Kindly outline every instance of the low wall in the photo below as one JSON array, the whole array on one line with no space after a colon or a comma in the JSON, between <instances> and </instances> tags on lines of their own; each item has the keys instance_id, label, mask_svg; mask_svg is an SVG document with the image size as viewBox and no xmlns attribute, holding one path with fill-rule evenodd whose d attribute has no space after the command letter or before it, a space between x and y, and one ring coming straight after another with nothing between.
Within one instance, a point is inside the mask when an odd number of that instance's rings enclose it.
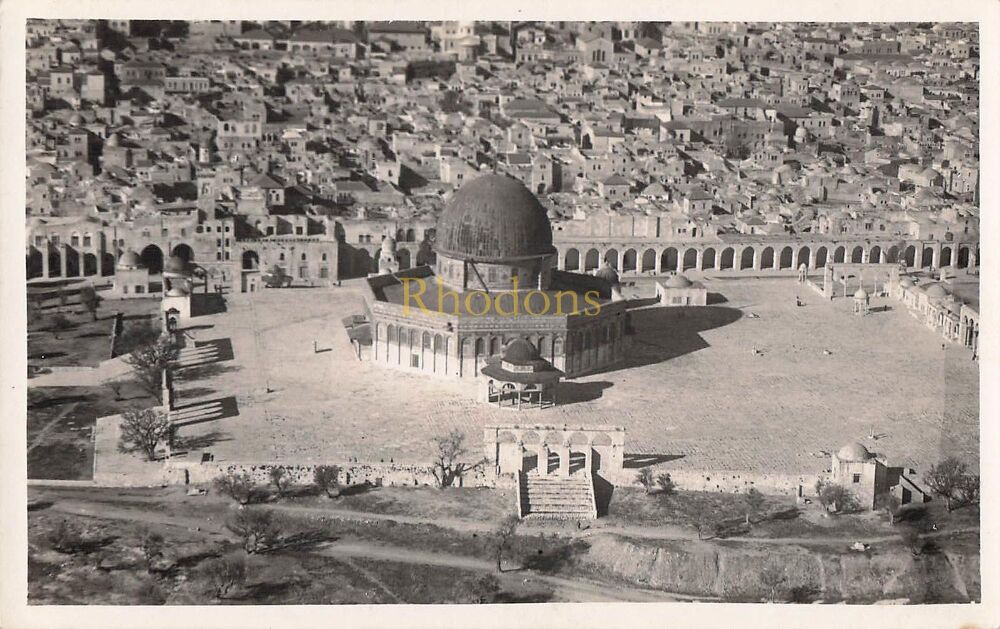
<instances>
[{"instance_id":1,"label":"low wall","mask_svg":"<svg viewBox=\"0 0 1000 629\"><path fill-rule=\"evenodd\" d=\"M806 278L804 282L806 285L815 291L825 299L826 295L822 285L818 284L810 278Z\"/></svg>"},{"instance_id":2,"label":"low wall","mask_svg":"<svg viewBox=\"0 0 1000 629\"><path fill-rule=\"evenodd\" d=\"M270 470L276 467L284 467L293 484L311 485L315 468L320 464L308 464L304 465L273 463L214 462L209 463L170 461L166 465L171 483L207 483L229 472L246 473L256 482L263 485L270 483ZM388 463L326 463L338 465L341 469L341 485L367 484L377 486L437 486L431 467ZM466 473L454 482L454 487L495 487L512 485L514 481L506 476L498 477L491 468L479 467Z\"/></svg>"},{"instance_id":3,"label":"low wall","mask_svg":"<svg viewBox=\"0 0 1000 629\"><path fill-rule=\"evenodd\" d=\"M711 470L656 470L654 474L668 472L677 489L687 491L698 491L724 493L746 493L751 487L767 495L777 495L798 496L800 487L803 496L816 496L815 483L820 478L827 479L827 474L805 474L801 475L760 473L743 471ZM622 478L625 482L619 484L638 486L637 472L630 479Z\"/></svg>"}]
</instances>

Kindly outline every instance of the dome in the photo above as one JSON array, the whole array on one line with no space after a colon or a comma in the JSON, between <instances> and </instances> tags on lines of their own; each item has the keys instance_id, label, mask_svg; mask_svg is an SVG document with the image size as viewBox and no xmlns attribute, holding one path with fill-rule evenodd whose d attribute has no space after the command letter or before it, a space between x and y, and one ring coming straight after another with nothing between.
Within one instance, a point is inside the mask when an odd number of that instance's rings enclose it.
<instances>
[{"instance_id":1,"label":"dome","mask_svg":"<svg viewBox=\"0 0 1000 629\"><path fill-rule=\"evenodd\" d=\"M861 444L857 442L845 445L837 452L837 458L843 461L866 461L872 457L871 453Z\"/></svg>"},{"instance_id":2,"label":"dome","mask_svg":"<svg viewBox=\"0 0 1000 629\"><path fill-rule=\"evenodd\" d=\"M854 298L861 300L868 299L869 295L863 288L859 288L854 294Z\"/></svg>"},{"instance_id":3,"label":"dome","mask_svg":"<svg viewBox=\"0 0 1000 629\"><path fill-rule=\"evenodd\" d=\"M669 278L664 282L664 286L670 288L687 288L693 285L691 281L683 275L679 274L675 274Z\"/></svg>"},{"instance_id":4,"label":"dome","mask_svg":"<svg viewBox=\"0 0 1000 629\"><path fill-rule=\"evenodd\" d=\"M142 266L141 260L138 254L132 250L127 250L120 258L118 262L118 268L138 268Z\"/></svg>"},{"instance_id":5,"label":"dome","mask_svg":"<svg viewBox=\"0 0 1000 629\"><path fill-rule=\"evenodd\" d=\"M186 274L186 263L183 258L173 255L169 257L164 266L164 271L169 273L180 274Z\"/></svg>"},{"instance_id":6,"label":"dome","mask_svg":"<svg viewBox=\"0 0 1000 629\"><path fill-rule=\"evenodd\" d=\"M172 288L165 293L165 297L183 297L188 295L188 291L180 285L175 284Z\"/></svg>"},{"instance_id":7,"label":"dome","mask_svg":"<svg viewBox=\"0 0 1000 629\"><path fill-rule=\"evenodd\" d=\"M594 276L605 280L614 285L619 284L619 274L605 261L603 265L594 272Z\"/></svg>"},{"instance_id":8,"label":"dome","mask_svg":"<svg viewBox=\"0 0 1000 629\"><path fill-rule=\"evenodd\" d=\"M516 365L531 365L541 359L540 354L536 347L525 339L516 339L509 344L505 349L503 355L503 361L509 363Z\"/></svg>"},{"instance_id":9,"label":"dome","mask_svg":"<svg viewBox=\"0 0 1000 629\"><path fill-rule=\"evenodd\" d=\"M947 290L939 283L935 282L924 286L924 290L928 297L936 299L946 298L948 294Z\"/></svg>"},{"instance_id":10,"label":"dome","mask_svg":"<svg viewBox=\"0 0 1000 629\"><path fill-rule=\"evenodd\" d=\"M445 256L466 260L494 261L554 255L551 225L545 210L535 196L519 181L502 175L490 174L472 180L456 191L446 205L437 225L437 251Z\"/></svg>"}]
</instances>

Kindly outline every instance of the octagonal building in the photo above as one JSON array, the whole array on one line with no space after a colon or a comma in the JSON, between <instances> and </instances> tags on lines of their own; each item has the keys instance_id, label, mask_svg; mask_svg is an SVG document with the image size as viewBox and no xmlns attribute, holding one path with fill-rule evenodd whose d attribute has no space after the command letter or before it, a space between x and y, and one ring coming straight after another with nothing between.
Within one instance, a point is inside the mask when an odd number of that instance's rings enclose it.
<instances>
[{"instance_id":1,"label":"octagonal building","mask_svg":"<svg viewBox=\"0 0 1000 629\"><path fill-rule=\"evenodd\" d=\"M521 182L506 176L488 173L469 182L453 194L437 222L434 264L367 278L364 313L371 331L370 359L378 365L455 378L478 378L487 359L501 356L505 347L519 338L532 344L543 358L570 377L606 368L624 359L627 340L625 302L613 296L611 283L605 278L557 270L550 221L542 204Z\"/></svg>"}]
</instances>

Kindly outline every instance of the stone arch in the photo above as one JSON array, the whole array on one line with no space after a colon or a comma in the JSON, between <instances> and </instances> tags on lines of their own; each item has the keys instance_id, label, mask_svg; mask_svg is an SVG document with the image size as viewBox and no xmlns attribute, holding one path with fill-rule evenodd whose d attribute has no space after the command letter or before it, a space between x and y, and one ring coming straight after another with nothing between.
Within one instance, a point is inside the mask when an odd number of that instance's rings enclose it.
<instances>
[{"instance_id":1,"label":"stone arch","mask_svg":"<svg viewBox=\"0 0 1000 629\"><path fill-rule=\"evenodd\" d=\"M725 247L722 251L720 262L720 268L724 270L727 269L733 269L735 262L735 250L731 247Z\"/></svg>"},{"instance_id":2,"label":"stone arch","mask_svg":"<svg viewBox=\"0 0 1000 629\"><path fill-rule=\"evenodd\" d=\"M186 244L182 243L175 246L172 251L171 255L180 258L186 265L192 263L194 260L194 253L192 248Z\"/></svg>"},{"instance_id":3,"label":"stone arch","mask_svg":"<svg viewBox=\"0 0 1000 629\"><path fill-rule=\"evenodd\" d=\"M750 269L753 267L754 257L755 252L753 247L748 246L743 249L741 253L739 270Z\"/></svg>"},{"instance_id":4,"label":"stone arch","mask_svg":"<svg viewBox=\"0 0 1000 629\"><path fill-rule=\"evenodd\" d=\"M851 256L851 263L861 263L864 255L864 249L861 245L857 245L852 249Z\"/></svg>"},{"instance_id":5,"label":"stone arch","mask_svg":"<svg viewBox=\"0 0 1000 629\"><path fill-rule=\"evenodd\" d=\"M916 266L916 248L914 245L910 245L905 248L904 253L904 261L907 267L912 267Z\"/></svg>"},{"instance_id":6,"label":"stone arch","mask_svg":"<svg viewBox=\"0 0 1000 629\"><path fill-rule=\"evenodd\" d=\"M641 266L641 271L643 272L654 271L656 266L656 251L651 248L645 250L642 255Z\"/></svg>"},{"instance_id":7,"label":"stone arch","mask_svg":"<svg viewBox=\"0 0 1000 629\"><path fill-rule=\"evenodd\" d=\"M795 267L798 268L804 264L808 268L810 261L810 250L808 246L804 246L800 248L796 257Z\"/></svg>"},{"instance_id":8,"label":"stone arch","mask_svg":"<svg viewBox=\"0 0 1000 629\"><path fill-rule=\"evenodd\" d=\"M942 247L941 252L939 258L939 267L950 267L951 265L952 248L950 246Z\"/></svg>"},{"instance_id":9,"label":"stone arch","mask_svg":"<svg viewBox=\"0 0 1000 629\"><path fill-rule=\"evenodd\" d=\"M957 264L957 268L967 268L969 264L970 248L962 245L959 249Z\"/></svg>"},{"instance_id":10,"label":"stone arch","mask_svg":"<svg viewBox=\"0 0 1000 629\"><path fill-rule=\"evenodd\" d=\"M566 251L564 259L564 269L572 271L576 271L580 269L580 252L575 248L571 248Z\"/></svg>"},{"instance_id":11,"label":"stone arch","mask_svg":"<svg viewBox=\"0 0 1000 629\"><path fill-rule=\"evenodd\" d=\"M696 268L697 264L697 250L693 248L687 248L684 253L682 270L687 270Z\"/></svg>"},{"instance_id":12,"label":"stone arch","mask_svg":"<svg viewBox=\"0 0 1000 629\"><path fill-rule=\"evenodd\" d=\"M85 253L83 263L82 275L86 276L91 275L98 275L98 256L92 253Z\"/></svg>"},{"instance_id":13,"label":"stone arch","mask_svg":"<svg viewBox=\"0 0 1000 629\"><path fill-rule=\"evenodd\" d=\"M593 248L588 250L585 256L584 265L584 271L590 271L600 267L600 252L596 249Z\"/></svg>"},{"instance_id":14,"label":"stone arch","mask_svg":"<svg viewBox=\"0 0 1000 629\"><path fill-rule=\"evenodd\" d=\"M536 432L532 430L528 430L521 434L521 442L526 445L534 445L541 444L542 442L540 435Z\"/></svg>"},{"instance_id":15,"label":"stone arch","mask_svg":"<svg viewBox=\"0 0 1000 629\"><path fill-rule=\"evenodd\" d=\"M846 249L844 246L838 246L834 252L834 257L833 262L836 264L845 263Z\"/></svg>"},{"instance_id":16,"label":"stone arch","mask_svg":"<svg viewBox=\"0 0 1000 629\"><path fill-rule=\"evenodd\" d=\"M711 269L715 267L716 263L716 252L714 248L710 247L704 250L702 258L701 270Z\"/></svg>"},{"instance_id":17,"label":"stone arch","mask_svg":"<svg viewBox=\"0 0 1000 629\"><path fill-rule=\"evenodd\" d=\"M242 257L242 269L246 271L254 271L259 269L260 263L258 254L253 250L248 250L243 252Z\"/></svg>"},{"instance_id":18,"label":"stone arch","mask_svg":"<svg viewBox=\"0 0 1000 629\"><path fill-rule=\"evenodd\" d=\"M579 445L589 445L590 441L584 433L577 431L569 435L566 441L566 445L570 446Z\"/></svg>"},{"instance_id":19,"label":"stone arch","mask_svg":"<svg viewBox=\"0 0 1000 629\"><path fill-rule=\"evenodd\" d=\"M611 267L616 270L620 270L619 258L619 254L617 250L612 248L605 252L604 261Z\"/></svg>"},{"instance_id":20,"label":"stone arch","mask_svg":"<svg viewBox=\"0 0 1000 629\"><path fill-rule=\"evenodd\" d=\"M677 268L678 258L678 252L676 248L672 247L667 247L661 254L661 269L663 272L672 271Z\"/></svg>"},{"instance_id":21,"label":"stone arch","mask_svg":"<svg viewBox=\"0 0 1000 629\"><path fill-rule=\"evenodd\" d=\"M396 257L399 264L399 270L405 270L411 268L411 254L408 248L399 248L396 253Z\"/></svg>"},{"instance_id":22,"label":"stone arch","mask_svg":"<svg viewBox=\"0 0 1000 629\"><path fill-rule=\"evenodd\" d=\"M623 253L622 258L621 271L627 273L632 273L637 271L637 250L629 248Z\"/></svg>"},{"instance_id":23,"label":"stone arch","mask_svg":"<svg viewBox=\"0 0 1000 629\"><path fill-rule=\"evenodd\" d=\"M930 247L925 247L922 251L920 268L932 267L933 263L933 256L934 250Z\"/></svg>"},{"instance_id":24,"label":"stone arch","mask_svg":"<svg viewBox=\"0 0 1000 629\"><path fill-rule=\"evenodd\" d=\"M868 262L872 264L876 264L881 262L882 249L879 245L875 245L870 250L868 258Z\"/></svg>"},{"instance_id":25,"label":"stone arch","mask_svg":"<svg viewBox=\"0 0 1000 629\"><path fill-rule=\"evenodd\" d=\"M827 247L822 246L817 249L816 254L816 268L822 268L826 266L827 262L827 258L828 252Z\"/></svg>"},{"instance_id":26,"label":"stone arch","mask_svg":"<svg viewBox=\"0 0 1000 629\"><path fill-rule=\"evenodd\" d=\"M150 244L144 248L140 254L140 258L143 264L148 270L150 275L157 275L163 272L163 252L156 244Z\"/></svg>"},{"instance_id":27,"label":"stone arch","mask_svg":"<svg viewBox=\"0 0 1000 629\"><path fill-rule=\"evenodd\" d=\"M506 444L517 443L517 439L516 435L512 432L508 430L503 430L498 433L496 441L499 444Z\"/></svg>"},{"instance_id":28,"label":"stone arch","mask_svg":"<svg viewBox=\"0 0 1000 629\"><path fill-rule=\"evenodd\" d=\"M596 435L592 440L592 446L609 446L614 445L610 437L607 433L602 432Z\"/></svg>"},{"instance_id":29,"label":"stone arch","mask_svg":"<svg viewBox=\"0 0 1000 629\"><path fill-rule=\"evenodd\" d=\"M899 247L896 245L892 245L887 251L886 259L887 263L894 263L898 262L899 256Z\"/></svg>"},{"instance_id":30,"label":"stone arch","mask_svg":"<svg viewBox=\"0 0 1000 629\"><path fill-rule=\"evenodd\" d=\"M792 268L794 263L793 260L793 250L791 246L786 246L781 251L779 257L779 268L781 269Z\"/></svg>"},{"instance_id":31,"label":"stone arch","mask_svg":"<svg viewBox=\"0 0 1000 629\"><path fill-rule=\"evenodd\" d=\"M774 249L770 246L766 246L763 250L761 254L761 260L760 267L763 269L768 269L773 267L774 261Z\"/></svg>"}]
</instances>

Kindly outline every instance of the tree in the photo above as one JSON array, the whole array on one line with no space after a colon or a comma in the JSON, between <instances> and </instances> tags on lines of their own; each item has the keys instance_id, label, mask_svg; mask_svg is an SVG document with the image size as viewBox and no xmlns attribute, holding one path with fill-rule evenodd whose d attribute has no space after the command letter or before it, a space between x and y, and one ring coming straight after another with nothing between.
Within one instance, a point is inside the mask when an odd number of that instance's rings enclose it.
<instances>
[{"instance_id":1,"label":"tree","mask_svg":"<svg viewBox=\"0 0 1000 629\"><path fill-rule=\"evenodd\" d=\"M147 531L141 536L139 546L146 564L147 572L150 572L155 561L162 557L164 545L164 538L160 533L153 531Z\"/></svg>"},{"instance_id":2,"label":"tree","mask_svg":"<svg viewBox=\"0 0 1000 629\"><path fill-rule=\"evenodd\" d=\"M271 510L257 508L248 508L238 512L227 522L226 527L241 539L242 546L247 554L257 553L274 545L280 537L282 529L281 525Z\"/></svg>"},{"instance_id":3,"label":"tree","mask_svg":"<svg viewBox=\"0 0 1000 629\"><path fill-rule=\"evenodd\" d=\"M67 554L73 554L80 551L87 545L87 541L80 529L74 524L66 520L61 520L47 533L47 538L52 547L59 552Z\"/></svg>"},{"instance_id":4,"label":"tree","mask_svg":"<svg viewBox=\"0 0 1000 629\"><path fill-rule=\"evenodd\" d=\"M85 285L80 290L80 298L81 302L90 313L95 322L97 319L97 312L102 299L97 293L93 286Z\"/></svg>"},{"instance_id":5,"label":"tree","mask_svg":"<svg viewBox=\"0 0 1000 629\"><path fill-rule=\"evenodd\" d=\"M758 577L762 586L769 592L767 598L771 603L777 600L779 590L786 581L784 570L780 567L772 564L767 566L758 573Z\"/></svg>"},{"instance_id":6,"label":"tree","mask_svg":"<svg viewBox=\"0 0 1000 629\"><path fill-rule=\"evenodd\" d=\"M456 479L461 479L465 473L479 465L481 463L469 464L458 460L468 453L464 445L465 435L460 431L456 429L443 436L439 436L432 439L436 450L435 459L431 469L440 488L450 487Z\"/></svg>"},{"instance_id":7,"label":"tree","mask_svg":"<svg viewBox=\"0 0 1000 629\"><path fill-rule=\"evenodd\" d=\"M658 493L666 496L673 495L676 490L675 485L669 473L662 473L656 476L656 483L658 487Z\"/></svg>"},{"instance_id":8,"label":"tree","mask_svg":"<svg viewBox=\"0 0 1000 629\"><path fill-rule=\"evenodd\" d=\"M900 533L901 540L905 547L909 549L913 556L920 556L924 551L926 544L919 532L910 528L908 528Z\"/></svg>"},{"instance_id":9,"label":"tree","mask_svg":"<svg viewBox=\"0 0 1000 629\"><path fill-rule=\"evenodd\" d=\"M494 602L501 589L500 581L495 574L488 573L475 577L471 577L464 582L464 587L472 603L481 604L489 604Z\"/></svg>"},{"instance_id":10,"label":"tree","mask_svg":"<svg viewBox=\"0 0 1000 629\"><path fill-rule=\"evenodd\" d=\"M279 496L283 496L290 485L292 480L286 469L282 467L275 467L270 469L269 474L270 479L277 491Z\"/></svg>"},{"instance_id":11,"label":"tree","mask_svg":"<svg viewBox=\"0 0 1000 629\"><path fill-rule=\"evenodd\" d=\"M763 494L755 488L750 488L745 495L744 499L746 508L746 523L751 525L751 516L757 516L764 508L766 500Z\"/></svg>"},{"instance_id":12,"label":"tree","mask_svg":"<svg viewBox=\"0 0 1000 629\"><path fill-rule=\"evenodd\" d=\"M133 374L140 385L153 397L159 397L162 389L163 373L176 357L176 349L169 340L162 338L154 342L140 347L134 350L125 358L125 362L133 368Z\"/></svg>"},{"instance_id":13,"label":"tree","mask_svg":"<svg viewBox=\"0 0 1000 629\"><path fill-rule=\"evenodd\" d=\"M930 468L923 478L926 485L936 494L946 499L946 510L950 513L953 509L953 502L966 474L966 465L953 457L948 457Z\"/></svg>"},{"instance_id":14,"label":"tree","mask_svg":"<svg viewBox=\"0 0 1000 629\"><path fill-rule=\"evenodd\" d=\"M116 354L128 354L139 348L155 343L159 340L159 333L148 321L142 320L125 326L116 340Z\"/></svg>"},{"instance_id":15,"label":"tree","mask_svg":"<svg viewBox=\"0 0 1000 629\"><path fill-rule=\"evenodd\" d=\"M644 489L647 495L651 493L654 487L654 477L651 469L647 467L643 467L638 473L636 478L638 482Z\"/></svg>"},{"instance_id":16,"label":"tree","mask_svg":"<svg viewBox=\"0 0 1000 629\"><path fill-rule=\"evenodd\" d=\"M821 504L828 509L832 506L835 513L847 513L856 510L858 506L857 498L843 486L838 484L826 482L819 480L816 485L817 496Z\"/></svg>"},{"instance_id":17,"label":"tree","mask_svg":"<svg viewBox=\"0 0 1000 629\"><path fill-rule=\"evenodd\" d=\"M55 339L59 340L59 333L72 328L73 326L72 322L64 315L59 312L52 317L52 327Z\"/></svg>"},{"instance_id":18,"label":"tree","mask_svg":"<svg viewBox=\"0 0 1000 629\"><path fill-rule=\"evenodd\" d=\"M341 492L340 481L341 468L336 465L324 465L315 467L313 480L315 485L321 490L330 498L339 497Z\"/></svg>"},{"instance_id":19,"label":"tree","mask_svg":"<svg viewBox=\"0 0 1000 629\"><path fill-rule=\"evenodd\" d=\"M886 492L877 496L875 504L877 508L885 512L888 516L890 525L896 524L896 518L901 504L900 499L890 492Z\"/></svg>"},{"instance_id":20,"label":"tree","mask_svg":"<svg viewBox=\"0 0 1000 629\"><path fill-rule=\"evenodd\" d=\"M233 553L223 557L212 559L203 564L201 570L202 575L216 597L221 599L228 595L234 588L242 586L246 582L247 572L247 566L246 559L240 555Z\"/></svg>"},{"instance_id":21,"label":"tree","mask_svg":"<svg viewBox=\"0 0 1000 629\"><path fill-rule=\"evenodd\" d=\"M959 500L964 504L976 504L979 502L980 490L980 479L979 475L971 474L965 474L957 488Z\"/></svg>"},{"instance_id":22,"label":"tree","mask_svg":"<svg viewBox=\"0 0 1000 629\"><path fill-rule=\"evenodd\" d=\"M228 471L227 473L214 479L214 484L219 491L229 496L241 505L247 505L252 496L255 484L250 476L246 473L238 473L234 471Z\"/></svg>"},{"instance_id":23,"label":"tree","mask_svg":"<svg viewBox=\"0 0 1000 629\"><path fill-rule=\"evenodd\" d=\"M515 514L508 514L501 522L495 532L496 540L496 568L498 573L503 573L502 562L503 553L512 538L515 534L520 522L520 518Z\"/></svg>"},{"instance_id":24,"label":"tree","mask_svg":"<svg viewBox=\"0 0 1000 629\"><path fill-rule=\"evenodd\" d=\"M120 433L118 448L120 452L142 452L150 462L155 459L158 445L169 437L171 431L171 427L168 417L163 413L155 409L132 408L123 412L121 416Z\"/></svg>"}]
</instances>

